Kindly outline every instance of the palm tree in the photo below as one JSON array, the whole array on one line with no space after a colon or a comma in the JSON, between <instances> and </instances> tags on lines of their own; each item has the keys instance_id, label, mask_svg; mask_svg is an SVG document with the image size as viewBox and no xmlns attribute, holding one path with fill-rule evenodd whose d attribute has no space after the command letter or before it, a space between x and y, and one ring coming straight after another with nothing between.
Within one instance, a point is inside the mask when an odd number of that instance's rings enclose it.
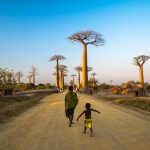
<instances>
[{"instance_id":1,"label":"palm tree","mask_svg":"<svg viewBox=\"0 0 150 150\"><path fill-rule=\"evenodd\" d=\"M67 38L72 41L81 43L83 47L82 65L82 89L85 89L87 93L88 89L88 78L87 63L87 45L90 45L88 44L98 46L103 45L105 41L104 40L102 37L102 35L97 33L97 32L89 30L89 31L82 32L78 32L73 34L69 37Z\"/></svg>"},{"instance_id":2,"label":"palm tree","mask_svg":"<svg viewBox=\"0 0 150 150\"><path fill-rule=\"evenodd\" d=\"M150 56L140 55L141 56L135 57L133 59L133 64L139 67L139 79L140 85L138 85L142 88L144 88L144 81L143 70L143 66L146 61L150 58Z\"/></svg>"},{"instance_id":3,"label":"palm tree","mask_svg":"<svg viewBox=\"0 0 150 150\"><path fill-rule=\"evenodd\" d=\"M95 77L97 74L95 72L90 75L93 77L93 90L95 87Z\"/></svg>"},{"instance_id":4,"label":"palm tree","mask_svg":"<svg viewBox=\"0 0 150 150\"><path fill-rule=\"evenodd\" d=\"M23 74L20 70L19 72L15 73L17 79L19 84L20 84L20 80L22 76L23 78Z\"/></svg>"},{"instance_id":5,"label":"palm tree","mask_svg":"<svg viewBox=\"0 0 150 150\"><path fill-rule=\"evenodd\" d=\"M68 70L66 70L67 66L63 65L59 65L60 75L60 88L63 89L64 89L64 72Z\"/></svg>"},{"instance_id":6,"label":"palm tree","mask_svg":"<svg viewBox=\"0 0 150 150\"><path fill-rule=\"evenodd\" d=\"M76 68L75 66L75 71L79 72L78 73L78 89L80 89L80 72L82 71L82 67L81 66L77 66Z\"/></svg>"},{"instance_id":7,"label":"palm tree","mask_svg":"<svg viewBox=\"0 0 150 150\"><path fill-rule=\"evenodd\" d=\"M62 60L66 59L64 56L60 55L56 55L52 56L49 60L50 61L56 61L56 86L59 90L59 66L58 68L59 64L59 60Z\"/></svg>"}]
</instances>

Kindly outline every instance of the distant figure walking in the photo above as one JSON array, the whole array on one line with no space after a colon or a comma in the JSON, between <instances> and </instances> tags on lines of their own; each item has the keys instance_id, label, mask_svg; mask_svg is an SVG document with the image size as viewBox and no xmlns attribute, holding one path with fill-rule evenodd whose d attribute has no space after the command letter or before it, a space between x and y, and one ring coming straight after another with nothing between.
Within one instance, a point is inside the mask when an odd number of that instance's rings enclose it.
<instances>
[{"instance_id":1,"label":"distant figure walking","mask_svg":"<svg viewBox=\"0 0 150 150\"><path fill-rule=\"evenodd\" d=\"M69 86L69 93L68 91L65 97L65 108L66 116L69 120L69 126L70 128L73 123L73 121L74 111L78 103L78 101L79 101L77 96L75 92L73 92L73 87L71 86Z\"/></svg>"},{"instance_id":2,"label":"distant figure walking","mask_svg":"<svg viewBox=\"0 0 150 150\"><path fill-rule=\"evenodd\" d=\"M83 133L86 133L86 129L89 128L90 128L91 135L90 133L91 138L93 135L92 121L91 112L94 111L100 114L100 112L94 109L92 109L90 103L86 103L85 106L86 110L85 110L78 116L77 121L78 121L80 117L84 114L85 114L84 126L84 130Z\"/></svg>"}]
</instances>

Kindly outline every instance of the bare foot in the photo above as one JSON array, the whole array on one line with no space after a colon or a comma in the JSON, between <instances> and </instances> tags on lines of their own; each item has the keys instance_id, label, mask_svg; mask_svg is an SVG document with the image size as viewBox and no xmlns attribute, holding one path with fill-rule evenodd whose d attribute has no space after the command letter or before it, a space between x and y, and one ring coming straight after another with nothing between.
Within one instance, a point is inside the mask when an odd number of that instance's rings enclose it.
<instances>
[{"instance_id":1,"label":"bare foot","mask_svg":"<svg viewBox=\"0 0 150 150\"><path fill-rule=\"evenodd\" d=\"M71 123L69 123L69 127L71 127Z\"/></svg>"},{"instance_id":2,"label":"bare foot","mask_svg":"<svg viewBox=\"0 0 150 150\"><path fill-rule=\"evenodd\" d=\"M83 131L83 134L86 134L86 131Z\"/></svg>"}]
</instances>

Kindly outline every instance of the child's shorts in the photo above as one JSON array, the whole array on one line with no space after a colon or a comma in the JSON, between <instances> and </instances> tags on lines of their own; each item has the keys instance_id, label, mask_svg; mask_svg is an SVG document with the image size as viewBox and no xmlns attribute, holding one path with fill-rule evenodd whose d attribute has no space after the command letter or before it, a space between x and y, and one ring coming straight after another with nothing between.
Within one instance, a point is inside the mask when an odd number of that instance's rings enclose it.
<instances>
[{"instance_id":1,"label":"child's shorts","mask_svg":"<svg viewBox=\"0 0 150 150\"><path fill-rule=\"evenodd\" d=\"M92 120L90 119L85 119L84 124L85 127L88 128L92 128Z\"/></svg>"}]
</instances>

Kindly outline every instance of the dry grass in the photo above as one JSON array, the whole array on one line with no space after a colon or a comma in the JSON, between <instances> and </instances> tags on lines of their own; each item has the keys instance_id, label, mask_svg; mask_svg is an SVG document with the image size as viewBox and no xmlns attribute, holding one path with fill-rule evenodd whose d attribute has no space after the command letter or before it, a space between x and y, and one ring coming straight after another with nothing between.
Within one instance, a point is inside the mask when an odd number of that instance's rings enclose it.
<instances>
[{"instance_id":1,"label":"dry grass","mask_svg":"<svg viewBox=\"0 0 150 150\"><path fill-rule=\"evenodd\" d=\"M135 108L143 110L150 112L150 97L135 97L121 96L115 95L97 94L99 95L94 95L95 98L96 96L96 98L104 101L111 102L115 104L119 104L125 106L129 106L131 108Z\"/></svg>"},{"instance_id":2,"label":"dry grass","mask_svg":"<svg viewBox=\"0 0 150 150\"><path fill-rule=\"evenodd\" d=\"M42 99L47 95L36 95L32 96L18 96L4 97L0 97L0 123L4 123L6 121L10 118L14 116L16 116L23 112L29 108L39 103L41 99Z\"/></svg>"}]
</instances>

